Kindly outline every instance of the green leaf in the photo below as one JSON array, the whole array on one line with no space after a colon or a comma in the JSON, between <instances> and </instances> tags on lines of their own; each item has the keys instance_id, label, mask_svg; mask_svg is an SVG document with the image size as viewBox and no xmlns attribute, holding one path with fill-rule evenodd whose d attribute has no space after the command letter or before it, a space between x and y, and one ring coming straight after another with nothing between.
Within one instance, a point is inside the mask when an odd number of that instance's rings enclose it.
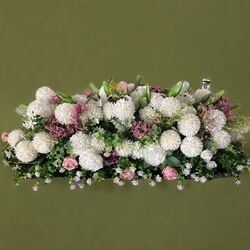
<instances>
[{"instance_id":1,"label":"green leaf","mask_svg":"<svg viewBox=\"0 0 250 250\"><path fill-rule=\"evenodd\" d=\"M202 103L206 103L210 98L212 94L210 93L204 96L203 97L201 100Z\"/></svg>"},{"instance_id":2,"label":"green leaf","mask_svg":"<svg viewBox=\"0 0 250 250\"><path fill-rule=\"evenodd\" d=\"M146 88L146 96L148 103L151 101L151 94L152 96L150 87L147 83Z\"/></svg>"},{"instance_id":3,"label":"green leaf","mask_svg":"<svg viewBox=\"0 0 250 250\"><path fill-rule=\"evenodd\" d=\"M180 92L182 88L183 83L181 82L179 82L168 91L168 95L169 97L173 97L177 96Z\"/></svg>"},{"instance_id":4,"label":"green leaf","mask_svg":"<svg viewBox=\"0 0 250 250\"><path fill-rule=\"evenodd\" d=\"M58 93L62 100L67 103L74 104L75 102L72 97L62 92L60 92Z\"/></svg>"},{"instance_id":5,"label":"green leaf","mask_svg":"<svg viewBox=\"0 0 250 250\"><path fill-rule=\"evenodd\" d=\"M179 159L174 156L169 156L171 157L167 157L166 162L167 165L174 167L180 167L181 165L181 163Z\"/></svg>"},{"instance_id":6,"label":"green leaf","mask_svg":"<svg viewBox=\"0 0 250 250\"><path fill-rule=\"evenodd\" d=\"M222 90L218 92L217 92L216 96L218 99L224 96L225 92L226 91Z\"/></svg>"},{"instance_id":7,"label":"green leaf","mask_svg":"<svg viewBox=\"0 0 250 250\"><path fill-rule=\"evenodd\" d=\"M144 108L147 104L146 98L144 96L140 96L139 99L139 104L140 108Z\"/></svg>"},{"instance_id":8,"label":"green leaf","mask_svg":"<svg viewBox=\"0 0 250 250\"><path fill-rule=\"evenodd\" d=\"M109 85L105 80L103 83L103 87L106 94L108 97L110 94Z\"/></svg>"},{"instance_id":9,"label":"green leaf","mask_svg":"<svg viewBox=\"0 0 250 250\"><path fill-rule=\"evenodd\" d=\"M90 83L89 85L92 91L96 93L97 94L99 94L99 90L94 83Z\"/></svg>"}]
</instances>

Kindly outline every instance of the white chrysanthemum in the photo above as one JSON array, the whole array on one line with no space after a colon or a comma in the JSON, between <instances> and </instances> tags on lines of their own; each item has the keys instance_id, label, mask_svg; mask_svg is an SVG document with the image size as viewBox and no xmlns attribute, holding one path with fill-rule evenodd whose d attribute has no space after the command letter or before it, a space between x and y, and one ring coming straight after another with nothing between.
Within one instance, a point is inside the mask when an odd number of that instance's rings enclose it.
<instances>
[{"instance_id":1,"label":"white chrysanthemum","mask_svg":"<svg viewBox=\"0 0 250 250\"><path fill-rule=\"evenodd\" d=\"M54 140L51 137L47 132L40 132L35 134L33 140L32 139L33 146L37 152L44 154L45 154L49 153L52 149L54 144Z\"/></svg>"},{"instance_id":2,"label":"white chrysanthemum","mask_svg":"<svg viewBox=\"0 0 250 250\"><path fill-rule=\"evenodd\" d=\"M154 109L159 111L161 107L162 103L162 102L164 99L161 94L157 93L152 93L151 99L149 105L154 108Z\"/></svg>"},{"instance_id":3,"label":"white chrysanthemum","mask_svg":"<svg viewBox=\"0 0 250 250\"><path fill-rule=\"evenodd\" d=\"M91 141L90 137L82 132L77 132L76 134L72 135L70 139L70 143L74 153L78 155L81 155L84 151L89 150L95 151L94 150L91 145Z\"/></svg>"},{"instance_id":4,"label":"white chrysanthemum","mask_svg":"<svg viewBox=\"0 0 250 250\"><path fill-rule=\"evenodd\" d=\"M150 124L152 124L154 120L158 118L159 116L155 110L150 106L147 106L142 109L140 109L139 114L141 120L145 121Z\"/></svg>"},{"instance_id":5,"label":"white chrysanthemum","mask_svg":"<svg viewBox=\"0 0 250 250\"><path fill-rule=\"evenodd\" d=\"M114 116L114 103L110 102L106 102L103 107L104 115L104 117L108 120L112 119Z\"/></svg>"},{"instance_id":6,"label":"white chrysanthemum","mask_svg":"<svg viewBox=\"0 0 250 250\"><path fill-rule=\"evenodd\" d=\"M53 96L57 94L50 88L45 86L40 88L36 91L36 99L38 100L42 100L40 99L47 101L47 102L51 101Z\"/></svg>"},{"instance_id":7,"label":"white chrysanthemum","mask_svg":"<svg viewBox=\"0 0 250 250\"><path fill-rule=\"evenodd\" d=\"M56 107L55 114L56 119L62 124L67 125L72 124L73 122L71 114L72 109L73 105L68 103L64 103L62 104L61 104Z\"/></svg>"},{"instance_id":8,"label":"white chrysanthemum","mask_svg":"<svg viewBox=\"0 0 250 250\"><path fill-rule=\"evenodd\" d=\"M211 93L211 91L207 89L197 89L194 94L194 96L196 103L200 102L202 99L202 98Z\"/></svg>"},{"instance_id":9,"label":"white chrysanthemum","mask_svg":"<svg viewBox=\"0 0 250 250\"><path fill-rule=\"evenodd\" d=\"M18 130L14 130L11 132L9 134L7 138L7 141L12 148L14 148L18 142L24 139L25 135L23 131L19 129Z\"/></svg>"},{"instance_id":10,"label":"white chrysanthemum","mask_svg":"<svg viewBox=\"0 0 250 250\"><path fill-rule=\"evenodd\" d=\"M120 120L121 121L130 120L134 118L135 108L135 106L131 99L119 99L114 105L114 116Z\"/></svg>"},{"instance_id":11,"label":"white chrysanthemum","mask_svg":"<svg viewBox=\"0 0 250 250\"><path fill-rule=\"evenodd\" d=\"M95 103L89 103L88 106L88 110L87 114L88 118L89 119L96 124L100 123L98 122L102 120L103 120L103 112L102 108Z\"/></svg>"},{"instance_id":12,"label":"white chrysanthemum","mask_svg":"<svg viewBox=\"0 0 250 250\"><path fill-rule=\"evenodd\" d=\"M220 131L213 133L212 138L215 143L216 144L218 149L224 149L228 147L228 146L231 142L231 138L230 134L226 131L224 130L220 130Z\"/></svg>"},{"instance_id":13,"label":"white chrysanthemum","mask_svg":"<svg viewBox=\"0 0 250 250\"><path fill-rule=\"evenodd\" d=\"M161 104L159 108L158 109L164 116L169 117L170 117L178 112L181 108L181 104L179 100L173 97L165 97L161 102Z\"/></svg>"},{"instance_id":14,"label":"white chrysanthemum","mask_svg":"<svg viewBox=\"0 0 250 250\"><path fill-rule=\"evenodd\" d=\"M75 102L79 103L83 102L81 103L85 103L89 100L88 99L86 95L82 95L76 94L77 95L73 95L72 98Z\"/></svg>"},{"instance_id":15,"label":"white chrysanthemum","mask_svg":"<svg viewBox=\"0 0 250 250\"><path fill-rule=\"evenodd\" d=\"M137 141L133 143L132 151L131 156L134 159L143 159L143 149L144 151L142 144L141 146L140 142Z\"/></svg>"},{"instance_id":16,"label":"white chrysanthemum","mask_svg":"<svg viewBox=\"0 0 250 250\"><path fill-rule=\"evenodd\" d=\"M152 166L158 166L162 163L163 163L166 157L166 152L163 148L158 145L152 145L154 144L146 146L143 152L144 159L146 163Z\"/></svg>"},{"instance_id":17,"label":"white chrysanthemum","mask_svg":"<svg viewBox=\"0 0 250 250\"><path fill-rule=\"evenodd\" d=\"M100 169L103 168L103 158L98 154L92 151L86 151L80 155L79 159L79 163L82 168L86 170L91 170L89 171L95 172Z\"/></svg>"},{"instance_id":18,"label":"white chrysanthemum","mask_svg":"<svg viewBox=\"0 0 250 250\"><path fill-rule=\"evenodd\" d=\"M185 136L192 136L196 135L200 128L201 124L200 119L195 115L190 113L185 115L181 118L182 119L178 121L177 126L178 124L178 129L181 134Z\"/></svg>"},{"instance_id":19,"label":"white chrysanthemum","mask_svg":"<svg viewBox=\"0 0 250 250\"><path fill-rule=\"evenodd\" d=\"M211 170L217 167L217 165L215 161L209 161L208 163L207 161L206 168L209 170Z\"/></svg>"},{"instance_id":20,"label":"white chrysanthemum","mask_svg":"<svg viewBox=\"0 0 250 250\"><path fill-rule=\"evenodd\" d=\"M46 118L50 116L54 111L55 109L55 105L48 102L42 99L40 99L32 102L28 105L26 113L28 117L39 116Z\"/></svg>"},{"instance_id":21,"label":"white chrysanthemum","mask_svg":"<svg viewBox=\"0 0 250 250\"><path fill-rule=\"evenodd\" d=\"M180 113L182 116L186 114L195 114L193 115L197 114L197 110L192 106L186 105L184 105L181 110Z\"/></svg>"},{"instance_id":22,"label":"white chrysanthemum","mask_svg":"<svg viewBox=\"0 0 250 250\"><path fill-rule=\"evenodd\" d=\"M206 128L211 132L216 132L220 130L225 126L226 122L226 118L223 112L217 109L213 109L215 110L209 110L208 115L206 118Z\"/></svg>"},{"instance_id":23,"label":"white chrysanthemum","mask_svg":"<svg viewBox=\"0 0 250 250\"><path fill-rule=\"evenodd\" d=\"M115 149L119 156L123 157L127 157L131 155L133 150L133 146L134 146L132 141L128 140L124 140L123 142L115 147Z\"/></svg>"},{"instance_id":24,"label":"white chrysanthemum","mask_svg":"<svg viewBox=\"0 0 250 250\"><path fill-rule=\"evenodd\" d=\"M179 134L176 131L172 130L167 130L162 133L160 139L160 144L162 148L166 150L170 150L173 151L178 149L181 143L181 139Z\"/></svg>"},{"instance_id":25,"label":"white chrysanthemum","mask_svg":"<svg viewBox=\"0 0 250 250\"><path fill-rule=\"evenodd\" d=\"M91 145L96 152L100 154L103 153L105 145L104 141L100 139L99 140L95 134L93 134L90 139L90 141Z\"/></svg>"},{"instance_id":26,"label":"white chrysanthemum","mask_svg":"<svg viewBox=\"0 0 250 250\"><path fill-rule=\"evenodd\" d=\"M15 149L16 157L23 163L27 163L31 162L37 158L38 153L33 146L32 142L28 140L26 140L18 143Z\"/></svg>"},{"instance_id":27,"label":"white chrysanthemum","mask_svg":"<svg viewBox=\"0 0 250 250\"><path fill-rule=\"evenodd\" d=\"M139 86L131 93L130 97L131 96L133 102L137 107L139 100L140 97L145 95L146 93L146 86Z\"/></svg>"},{"instance_id":28,"label":"white chrysanthemum","mask_svg":"<svg viewBox=\"0 0 250 250\"><path fill-rule=\"evenodd\" d=\"M202 142L201 141L198 137L194 136L192 137L188 137L184 138L181 144L181 149L182 153L188 157L194 157L198 156L202 152L203 146Z\"/></svg>"},{"instance_id":29,"label":"white chrysanthemum","mask_svg":"<svg viewBox=\"0 0 250 250\"><path fill-rule=\"evenodd\" d=\"M207 150L203 150L200 155L201 158L206 162L208 162L212 159L213 155L213 154L210 150L206 149Z\"/></svg>"}]
</instances>

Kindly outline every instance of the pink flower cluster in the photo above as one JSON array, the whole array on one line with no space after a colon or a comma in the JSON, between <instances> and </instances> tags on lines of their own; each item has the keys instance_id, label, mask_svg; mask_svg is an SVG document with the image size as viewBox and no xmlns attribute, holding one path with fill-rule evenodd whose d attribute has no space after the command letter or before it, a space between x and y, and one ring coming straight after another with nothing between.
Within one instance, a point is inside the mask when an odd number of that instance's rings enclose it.
<instances>
[{"instance_id":1,"label":"pink flower cluster","mask_svg":"<svg viewBox=\"0 0 250 250\"><path fill-rule=\"evenodd\" d=\"M79 104L74 104L71 112L71 116L73 120L73 122L75 129L80 129L79 118L80 114L83 112L87 112L88 110L87 104L85 103L77 103Z\"/></svg>"},{"instance_id":2,"label":"pink flower cluster","mask_svg":"<svg viewBox=\"0 0 250 250\"><path fill-rule=\"evenodd\" d=\"M107 161L109 165L113 165L117 163L118 161L118 153L114 150L112 150L109 156L108 158L107 156Z\"/></svg>"},{"instance_id":3,"label":"pink flower cluster","mask_svg":"<svg viewBox=\"0 0 250 250\"><path fill-rule=\"evenodd\" d=\"M132 169L127 168L123 170L121 174L121 178L127 181L131 181L134 177L135 175L134 171L130 170Z\"/></svg>"},{"instance_id":4,"label":"pink flower cluster","mask_svg":"<svg viewBox=\"0 0 250 250\"><path fill-rule=\"evenodd\" d=\"M151 91L154 93L160 93L161 91L161 87L159 86L155 86L151 88Z\"/></svg>"},{"instance_id":5,"label":"pink flower cluster","mask_svg":"<svg viewBox=\"0 0 250 250\"><path fill-rule=\"evenodd\" d=\"M141 121L137 122L134 122L132 128L132 133L134 137L140 139L144 137L145 135L149 135L151 132L150 126L145 122Z\"/></svg>"},{"instance_id":6,"label":"pink flower cluster","mask_svg":"<svg viewBox=\"0 0 250 250\"><path fill-rule=\"evenodd\" d=\"M229 102L226 98L222 97L219 102L221 106L221 110L225 115L227 119L227 120L231 120L233 115L232 114L232 108Z\"/></svg>"},{"instance_id":7,"label":"pink flower cluster","mask_svg":"<svg viewBox=\"0 0 250 250\"><path fill-rule=\"evenodd\" d=\"M84 90L84 93L87 97L88 99L92 98L95 94L91 89L87 88Z\"/></svg>"},{"instance_id":8,"label":"pink flower cluster","mask_svg":"<svg viewBox=\"0 0 250 250\"><path fill-rule=\"evenodd\" d=\"M73 132L70 126L68 124L66 127L60 124L60 122L56 119L57 118L53 115L50 120L48 124L44 126L45 128L49 133L53 139L58 139L67 137Z\"/></svg>"},{"instance_id":9,"label":"pink flower cluster","mask_svg":"<svg viewBox=\"0 0 250 250\"><path fill-rule=\"evenodd\" d=\"M52 95L51 102L57 104L61 102L62 101L61 97L57 94L56 93L53 97Z\"/></svg>"}]
</instances>

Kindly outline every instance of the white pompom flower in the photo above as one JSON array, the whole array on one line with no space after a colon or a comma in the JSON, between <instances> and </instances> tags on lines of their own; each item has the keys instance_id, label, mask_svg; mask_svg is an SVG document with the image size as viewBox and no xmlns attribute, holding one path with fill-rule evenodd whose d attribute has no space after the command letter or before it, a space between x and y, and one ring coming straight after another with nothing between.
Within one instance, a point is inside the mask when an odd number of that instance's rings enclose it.
<instances>
[{"instance_id":1,"label":"white pompom flower","mask_svg":"<svg viewBox=\"0 0 250 250\"><path fill-rule=\"evenodd\" d=\"M178 149L181 143L181 138L177 131L171 130L167 130L162 133L160 139L160 144L162 148L166 150L170 150L173 151Z\"/></svg>"},{"instance_id":2,"label":"white pompom flower","mask_svg":"<svg viewBox=\"0 0 250 250\"><path fill-rule=\"evenodd\" d=\"M182 119L178 121L177 126L178 124L178 129L181 134L185 136L193 136L197 134L200 129L201 124L200 119L195 115L190 113L185 115L181 118Z\"/></svg>"},{"instance_id":3,"label":"white pompom flower","mask_svg":"<svg viewBox=\"0 0 250 250\"><path fill-rule=\"evenodd\" d=\"M125 139L127 140L125 140L120 144L115 147L116 153L117 151L118 156L124 157L128 157L131 156L133 149L134 145L132 141Z\"/></svg>"},{"instance_id":4,"label":"white pompom flower","mask_svg":"<svg viewBox=\"0 0 250 250\"><path fill-rule=\"evenodd\" d=\"M53 149L54 143L54 141L50 135L46 132L40 132L35 134L33 139L32 142L33 146L38 153L45 154L49 153Z\"/></svg>"},{"instance_id":5,"label":"white pompom flower","mask_svg":"<svg viewBox=\"0 0 250 250\"><path fill-rule=\"evenodd\" d=\"M217 167L217 163L214 161L209 161L208 163L207 161L206 168L209 170L211 170Z\"/></svg>"},{"instance_id":6,"label":"white pompom flower","mask_svg":"<svg viewBox=\"0 0 250 250\"><path fill-rule=\"evenodd\" d=\"M55 110L55 116L58 121L62 124L66 125L73 124L73 120L71 114L73 105L68 103L62 103L57 106Z\"/></svg>"},{"instance_id":7,"label":"white pompom flower","mask_svg":"<svg viewBox=\"0 0 250 250\"><path fill-rule=\"evenodd\" d=\"M72 135L69 141L74 153L77 155L79 155L83 153L83 152L87 150L91 150L94 151L94 149L91 145L91 139L88 135L83 133L84 132L77 132L76 134Z\"/></svg>"},{"instance_id":8,"label":"white pompom flower","mask_svg":"<svg viewBox=\"0 0 250 250\"><path fill-rule=\"evenodd\" d=\"M165 99L164 97L158 109L165 117L170 117L177 113L177 112L181 110L181 104L179 100L173 97L166 97Z\"/></svg>"},{"instance_id":9,"label":"white pompom flower","mask_svg":"<svg viewBox=\"0 0 250 250\"><path fill-rule=\"evenodd\" d=\"M206 95L211 94L211 91L207 89L203 88L201 89L197 89L194 94L194 96L196 103L200 102L201 101L203 97L208 96Z\"/></svg>"},{"instance_id":10,"label":"white pompom flower","mask_svg":"<svg viewBox=\"0 0 250 250\"><path fill-rule=\"evenodd\" d=\"M203 146L202 142L201 142L200 138L199 138L195 136L191 137L188 137L184 138L181 144L180 150L181 148L182 153L188 157L197 157L202 152Z\"/></svg>"},{"instance_id":11,"label":"white pompom flower","mask_svg":"<svg viewBox=\"0 0 250 250\"><path fill-rule=\"evenodd\" d=\"M226 123L226 117L223 112L217 109L211 109L213 110L209 110L207 115L205 119L206 127L206 129L213 133L214 132L220 131L225 125Z\"/></svg>"},{"instance_id":12,"label":"white pompom flower","mask_svg":"<svg viewBox=\"0 0 250 250\"><path fill-rule=\"evenodd\" d=\"M163 148L158 145L157 145L152 144L145 147L143 153L144 159L146 163L152 166L158 166L163 163L166 157L166 152Z\"/></svg>"},{"instance_id":13,"label":"white pompom flower","mask_svg":"<svg viewBox=\"0 0 250 250\"><path fill-rule=\"evenodd\" d=\"M38 99L40 100L36 100L30 103L27 108L26 115L29 117L40 116L44 118L46 118L50 116L55 110L55 105L48 102L42 99Z\"/></svg>"},{"instance_id":14,"label":"white pompom flower","mask_svg":"<svg viewBox=\"0 0 250 250\"><path fill-rule=\"evenodd\" d=\"M9 133L8 138L7 136L7 141L9 145L13 148L15 148L15 147L17 144L19 142L25 138L25 135L23 131L19 129L16 129Z\"/></svg>"},{"instance_id":15,"label":"white pompom flower","mask_svg":"<svg viewBox=\"0 0 250 250\"><path fill-rule=\"evenodd\" d=\"M144 107L145 108L139 110L139 115L141 120L145 121L150 124L152 124L155 119L159 118L159 116L157 112L150 106L148 106Z\"/></svg>"},{"instance_id":16,"label":"white pompom flower","mask_svg":"<svg viewBox=\"0 0 250 250\"><path fill-rule=\"evenodd\" d=\"M33 146L32 142L28 140L23 141L19 142L15 148L15 151L17 159L21 161L23 163L28 163L34 161L38 155L38 153Z\"/></svg>"},{"instance_id":17,"label":"white pompom flower","mask_svg":"<svg viewBox=\"0 0 250 250\"><path fill-rule=\"evenodd\" d=\"M231 142L231 138L230 134L226 131L225 130L221 130L212 134L212 138L216 145L218 149L224 149L228 147L228 146Z\"/></svg>"},{"instance_id":18,"label":"white pompom flower","mask_svg":"<svg viewBox=\"0 0 250 250\"><path fill-rule=\"evenodd\" d=\"M37 100L41 100L41 99L46 101L48 102L52 100L52 97L56 95L56 93L50 88L46 86L42 86L44 87L39 87L41 88L37 89L36 94L36 98Z\"/></svg>"},{"instance_id":19,"label":"white pompom flower","mask_svg":"<svg viewBox=\"0 0 250 250\"><path fill-rule=\"evenodd\" d=\"M208 162L212 159L213 155L213 154L210 150L206 149L207 150L203 150L200 155L201 158L206 162Z\"/></svg>"},{"instance_id":20,"label":"white pompom flower","mask_svg":"<svg viewBox=\"0 0 250 250\"><path fill-rule=\"evenodd\" d=\"M80 165L83 169L88 170L94 172L98 171L99 169L103 168L103 160L102 156L101 156L95 152L91 151L85 151L80 155L79 159L79 163Z\"/></svg>"}]
</instances>

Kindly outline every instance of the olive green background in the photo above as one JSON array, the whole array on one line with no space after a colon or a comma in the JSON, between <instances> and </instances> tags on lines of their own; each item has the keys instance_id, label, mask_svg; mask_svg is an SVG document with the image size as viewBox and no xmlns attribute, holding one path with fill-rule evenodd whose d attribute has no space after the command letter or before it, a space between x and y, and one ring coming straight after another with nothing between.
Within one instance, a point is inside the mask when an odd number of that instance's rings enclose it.
<instances>
[{"instance_id":1,"label":"olive green background","mask_svg":"<svg viewBox=\"0 0 250 250\"><path fill-rule=\"evenodd\" d=\"M213 90L225 89L228 97L235 103L241 105L238 111L249 116L249 99L250 13L250 0L169 0L163 1L151 0L118 1L34 0L8 1L0 0L0 131L9 131L21 124L14 110L20 103L27 103L33 99L35 91L39 86L48 85L55 89L71 94L81 93L88 82L98 82L113 77L117 80L132 81L138 72L144 72L146 82L157 85L169 86L180 80L188 80L194 88L198 87L203 78L211 78ZM137 187L126 186L122 188L114 186L110 181L73 192L68 190L66 180L54 180L50 186L42 186L39 192L35 193L31 190L32 183L23 183L19 188L15 188L11 170L2 166L0 170L0 250L47 250L84 249L89 250L136 249L205 250L216 249L245 250L250 249L249 229L250 225L250 176L244 173L242 186L233 185L233 179L218 179L202 185L188 182L184 192L177 192L175 182L162 184L152 189L145 181ZM250 152L250 147L246 144L246 152Z\"/></svg>"}]
</instances>

